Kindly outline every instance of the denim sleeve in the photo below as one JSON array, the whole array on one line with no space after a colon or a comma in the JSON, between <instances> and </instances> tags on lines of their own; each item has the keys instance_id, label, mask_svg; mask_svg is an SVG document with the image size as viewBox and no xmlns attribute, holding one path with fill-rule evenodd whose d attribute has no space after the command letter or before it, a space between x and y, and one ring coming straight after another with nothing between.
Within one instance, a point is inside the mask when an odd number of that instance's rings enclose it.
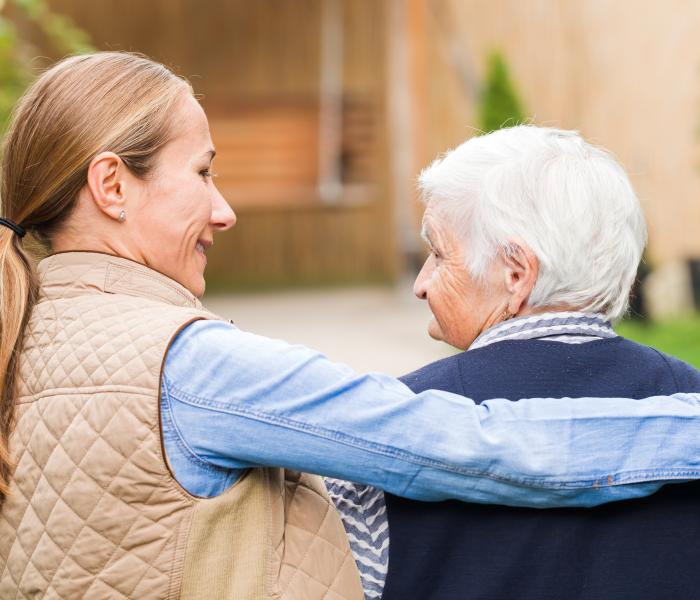
<instances>
[{"instance_id":1,"label":"denim sleeve","mask_svg":"<svg viewBox=\"0 0 700 600\"><path fill-rule=\"evenodd\" d=\"M200 321L190 325L175 339L166 359L163 384L169 399L171 416L186 447L203 463L234 470L260 466L276 466L365 483L411 499L434 501L448 499L531 507L588 506L652 494L666 481L700 478L700 437L696 434L700 416L700 395L686 394L637 400L608 398L491 400L478 405L468 398L432 390L414 394L397 379L377 373L358 374L310 349L248 333L222 322Z\"/></svg>"}]
</instances>

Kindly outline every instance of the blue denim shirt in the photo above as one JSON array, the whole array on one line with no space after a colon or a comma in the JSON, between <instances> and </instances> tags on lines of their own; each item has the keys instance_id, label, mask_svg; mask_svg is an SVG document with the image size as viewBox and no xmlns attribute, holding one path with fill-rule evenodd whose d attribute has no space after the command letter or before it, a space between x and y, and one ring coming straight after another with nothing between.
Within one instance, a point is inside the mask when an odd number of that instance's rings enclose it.
<instances>
[{"instance_id":1,"label":"blue denim shirt","mask_svg":"<svg viewBox=\"0 0 700 600\"><path fill-rule=\"evenodd\" d=\"M546 365L536 371L529 370L537 362L537 342L546 342L545 347L551 349L561 346L555 353L567 357L566 345L592 348L590 356L596 356L605 346L585 346L590 342L619 338L603 314L566 311L558 311L513 318L495 325L480 334L463 355L438 361L402 378L413 390L434 386L444 389L460 389L448 375L463 377L462 367L454 371L455 361L466 357L470 352L502 343L535 341L534 345L524 344L517 353L522 361L506 360L509 371L503 371L503 362L494 363L497 369L482 376L494 378L494 372L503 372L503 381L464 381L469 390L488 389L500 389L499 393L511 388L504 381L517 382L512 373L521 373L521 389L576 389L575 381L581 381L581 372L560 371L561 382L537 383L532 381L548 381ZM367 485L326 478L326 486L346 530L351 549L356 561L367 600L382 598L389 569L390 547L394 533L389 527L389 514L382 491ZM636 374L637 382L619 383L617 389L646 389L649 394L664 388L687 392L699 391L700 374L689 366L667 362L666 358L654 352L646 367L658 360L659 372L646 374L641 363ZM583 378L587 391L611 389L597 380L601 374L591 369L591 363L581 363L573 359L570 364L577 364L586 374ZM613 368L617 379L625 379L635 372L621 362L605 363ZM394 570L392 577L396 585L411 587L410 583L398 584L398 580L410 582L411 574ZM417 537L421 528L425 534L425 525L415 522ZM480 370L469 370L468 358L464 366L470 373L480 373ZM394 550L396 556L403 554L407 549ZM662 381L666 381L666 388L657 387ZM431 515L431 509L426 505L426 516ZM489 398L481 393L477 399ZM675 386L670 386L670 380L675 380ZM550 354L544 360L552 360ZM494 360L502 361L502 356Z\"/></svg>"},{"instance_id":2,"label":"blue denim shirt","mask_svg":"<svg viewBox=\"0 0 700 600\"><path fill-rule=\"evenodd\" d=\"M647 495L659 489L662 481L700 478L699 395L685 394L641 400L582 398L562 402L555 398L525 399L518 402L496 399L477 405L468 398L434 390L415 395L395 378L376 373L358 374L310 349L253 334L219 321L198 321L185 328L174 340L166 359L162 384L162 419L165 450L176 478L193 495L209 497L225 491L248 467L277 466L364 483L416 500L454 499L531 507L586 506Z\"/></svg>"}]
</instances>

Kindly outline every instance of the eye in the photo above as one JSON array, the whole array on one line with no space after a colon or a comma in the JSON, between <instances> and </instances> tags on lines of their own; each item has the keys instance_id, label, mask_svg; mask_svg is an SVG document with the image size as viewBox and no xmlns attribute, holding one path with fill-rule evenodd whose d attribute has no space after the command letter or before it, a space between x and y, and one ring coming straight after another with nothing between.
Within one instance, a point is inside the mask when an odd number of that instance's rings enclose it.
<instances>
[{"instance_id":1,"label":"eye","mask_svg":"<svg viewBox=\"0 0 700 600\"><path fill-rule=\"evenodd\" d=\"M216 177L216 172L215 174L212 170L212 165L210 162L209 164L203 167L202 168L199 172L200 177L202 177L206 179L209 178Z\"/></svg>"}]
</instances>

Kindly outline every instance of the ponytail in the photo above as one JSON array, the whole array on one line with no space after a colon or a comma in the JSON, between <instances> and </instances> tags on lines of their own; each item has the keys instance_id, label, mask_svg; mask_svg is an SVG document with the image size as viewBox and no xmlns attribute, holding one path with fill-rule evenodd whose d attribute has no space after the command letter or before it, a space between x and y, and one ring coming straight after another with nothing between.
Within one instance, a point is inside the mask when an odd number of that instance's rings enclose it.
<instances>
[{"instance_id":1,"label":"ponytail","mask_svg":"<svg viewBox=\"0 0 700 600\"><path fill-rule=\"evenodd\" d=\"M0 423L0 504L9 492L9 483L13 465L9 439L14 425L17 390L18 360L21 348L24 329L36 297L38 287L37 280L32 263L21 246L20 237L10 229L0 226Z\"/></svg>"},{"instance_id":2,"label":"ponytail","mask_svg":"<svg viewBox=\"0 0 700 600\"><path fill-rule=\"evenodd\" d=\"M13 468L10 438L16 419L19 359L26 325L38 292L38 278L20 237L29 228L38 250L50 250L52 241L67 221L86 182L90 162L98 153L108 150L117 154L137 177L145 178L154 166L157 153L176 133L172 119L173 107L183 94L193 94L191 86L162 65L135 54L116 52L102 52L66 58L47 70L29 87L14 109L9 128L4 136L0 176L0 196L4 220L0 224L0 396L0 504L7 495Z\"/></svg>"}]
</instances>

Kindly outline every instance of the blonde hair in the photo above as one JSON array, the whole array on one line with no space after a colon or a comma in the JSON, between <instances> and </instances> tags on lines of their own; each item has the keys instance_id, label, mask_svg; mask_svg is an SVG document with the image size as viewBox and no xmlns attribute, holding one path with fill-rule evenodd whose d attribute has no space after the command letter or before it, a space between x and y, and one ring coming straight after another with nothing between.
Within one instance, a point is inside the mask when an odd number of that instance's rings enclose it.
<instances>
[{"instance_id":1,"label":"blonde hair","mask_svg":"<svg viewBox=\"0 0 700 600\"><path fill-rule=\"evenodd\" d=\"M79 192L85 186L90 160L102 151L114 151L135 175L145 178L153 167L157 153L173 136L172 109L183 93L193 93L189 84L164 66L139 55L119 52L103 52L67 58L44 72L29 88L17 104L4 142L0 188L2 215L27 229L37 240L50 247L52 237L70 215ZM0 503L7 494L13 466L9 440L14 427L18 364L24 329L38 293L38 283L30 253L12 230L0 226L0 409Z\"/></svg>"}]
</instances>

